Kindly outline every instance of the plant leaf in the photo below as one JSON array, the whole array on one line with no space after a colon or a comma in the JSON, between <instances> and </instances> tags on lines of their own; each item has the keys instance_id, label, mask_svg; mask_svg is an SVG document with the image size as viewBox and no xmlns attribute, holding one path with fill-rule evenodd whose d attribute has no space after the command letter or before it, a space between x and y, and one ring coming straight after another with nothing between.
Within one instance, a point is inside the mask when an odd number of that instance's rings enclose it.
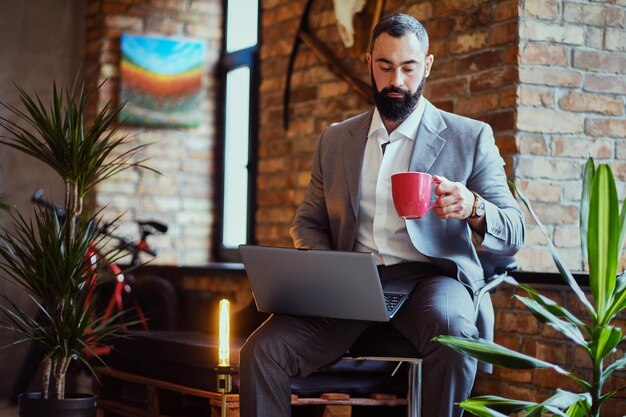
<instances>
[{"instance_id":1,"label":"plant leaf","mask_svg":"<svg viewBox=\"0 0 626 417\"><path fill-rule=\"evenodd\" d=\"M568 417L567 410L571 408L576 403L590 401L589 394L580 394L574 393L560 389L557 389L553 395L541 403L537 404L527 415L526 417L540 417L542 413L548 411L556 415L564 417Z\"/></svg>"},{"instance_id":2,"label":"plant leaf","mask_svg":"<svg viewBox=\"0 0 626 417\"><path fill-rule=\"evenodd\" d=\"M461 408L479 417L505 417L512 413L524 410L535 403L526 402L526 401L509 400L508 398L499 397L491 395L470 398L460 403Z\"/></svg>"},{"instance_id":3,"label":"plant leaf","mask_svg":"<svg viewBox=\"0 0 626 417\"><path fill-rule=\"evenodd\" d=\"M569 417L585 417L589 415L589 408L586 403L585 403L581 401L579 402L574 404L566 411L566 415Z\"/></svg>"},{"instance_id":4,"label":"plant leaf","mask_svg":"<svg viewBox=\"0 0 626 417\"><path fill-rule=\"evenodd\" d=\"M510 187L514 189L521 200L526 207L539 228L545 236L553 259L557 268L564 279L574 292L580 301L586 308L591 318L595 321L597 317L597 314L594 307L589 301L569 270L566 269L545 227L532 207L528 199L524 194L513 182L509 182Z\"/></svg>"},{"instance_id":5,"label":"plant leaf","mask_svg":"<svg viewBox=\"0 0 626 417\"><path fill-rule=\"evenodd\" d=\"M66 184L71 183L78 187L78 193L82 197L97 184L126 169L134 167L149 168L143 164L144 160L134 162L135 155L147 146L147 143L122 151L118 148L127 144L127 137L119 134L119 124L116 119L125 103L113 106L109 101L95 116L89 125L85 125L84 115L95 93L79 82L78 73L73 87L57 92L56 84L53 84L53 96L49 109L44 105L37 94L31 95L22 88L17 85L22 105L26 110L22 111L11 105L2 102L2 106L15 115L16 121L0 116L0 124L10 135L0 137L0 143L10 146L45 163L60 175Z\"/></svg>"},{"instance_id":6,"label":"plant leaf","mask_svg":"<svg viewBox=\"0 0 626 417\"><path fill-rule=\"evenodd\" d=\"M626 368L626 355L623 356L623 357L617 360L605 368L601 379L600 382L602 384L616 371L622 370Z\"/></svg>"},{"instance_id":7,"label":"plant leaf","mask_svg":"<svg viewBox=\"0 0 626 417\"><path fill-rule=\"evenodd\" d=\"M607 309L605 316L605 321L608 322L613 319L616 315L626 308L626 272L622 272L616 279L616 285L610 304Z\"/></svg>"},{"instance_id":8,"label":"plant leaf","mask_svg":"<svg viewBox=\"0 0 626 417\"><path fill-rule=\"evenodd\" d=\"M614 292L614 294L621 294L625 289L626 291L626 271L621 271L623 272L619 274L616 279L616 286Z\"/></svg>"},{"instance_id":9,"label":"plant leaf","mask_svg":"<svg viewBox=\"0 0 626 417\"><path fill-rule=\"evenodd\" d=\"M624 246L624 242L626 238L626 198L622 204L619 220L619 231L620 229L617 251L618 249L618 257L619 259Z\"/></svg>"},{"instance_id":10,"label":"plant leaf","mask_svg":"<svg viewBox=\"0 0 626 417\"><path fill-rule=\"evenodd\" d=\"M565 308L549 298L544 296L531 287L525 284L519 284L519 287L525 290L531 298L540 304L556 317L565 319L581 328L585 330L590 338L592 334L592 331L590 327Z\"/></svg>"},{"instance_id":11,"label":"plant leaf","mask_svg":"<svg viewBox=\"0 0 626 417\"><path fill-rule=\"evenodd\" d=\"M481 407L486 407L490 412L494 411L498 413L502 413L505 415L509 415L513 413L525 410L532 406L536 405L536 403L532 402L510 399L498 396L488 395L471 398L460 403L459 405L466 410L470 411L467 407L478 409ZM492 414L484 414L487 415L494 415ZM495 414L498 415L503 415L501 414Z\"/></svg>"},{"instance_id":12,"label":"plant leaf","mask_svg":"<svg viewBox=\"0 0 626 417\"><path fill-rule=\"evenodd\" d=\"M543 323L547 324L576 343L577 345L586 347L586 341L578 328L575 324L562 320L553 314L538 302L532 299L515 295L515 298L526 306L529 311L533 314L533 316Z\"/></svg>"},{"instance_id":13,"label":"plant leaf","mask_svg":"<svg viewBox=\"0 0 626 417\"><path fill-rule=\"evenodd\" d=\"M487 340L478 338L471 338L451 336L437 336L432 340L440 342L458 352L475 358L484 362L503 367L513 369L526 369L549 368L554 368L555 365L509 349Z\"/></svg>"},{"instance_id":14,"label":"plant leaf","mask_svg":"<svg viewBox=\"0 0 626 417\"><path fill-rule=\"evenodd\" d=\"M580 207L580 213L579 217L580 231L581 247L584 261L588 261L587 236L589 215L590 193L595 173L595 167L593 158L589 157L586 163L583 172L583 183Z\"/></svg>"},{"instance_id":15,"label":"plant leaf","mask_svg":"<svg viewBox=\"0 0 626 417\"><path fill-rule=\"evenodd\" d=\"M560 374L570 378L580 385L583 389L588 390L591 388L590 384L572 373L565 370L559 366L524 354L504 347L490 341L479 338L460 337L452 336L437 336L431 340L437 341L449 347L458 352L485 362L498 366L511 369L535 369L550 368Z\"/></svg>"},{"instance_id":16,"label":"plant leaf","mask_svg":"<svg viewBox=\"0 0 626 417\"><path fill-rule=\"evenodd\" d=\"M589 280L597 311L597 323L606 324L607 311L611 308L610 301L615 287L618 263L618 242L620 233L615 227L618 223L618 202L615 181L608 165L603 164L598 167L592 186L589 210L588 248L589 262Z\"/></svg>"},{"instance_id":17,"label":"plant leaf","mask_svg":"<svg viewBox=\"0 0 626 417\"><path fill-rule=\"evenodd\" d=\"M506 417L508 416L497 411L491 409L479 403L472 402L472 399L461 402L459 405L465 410L479 417Z\"/></svg>"},{"instance_id":18,"label":"plant leaf","mask_svg":"<svg viewBox=\"0 0 626 417\"><path fill-rule=\"evenodd\" d=\"M622 332L620 328L608 325L595 326L591 343L589 345L591 352L596 361L600 361L615 349L622 339Z\"/></svg>"}]
</instances>

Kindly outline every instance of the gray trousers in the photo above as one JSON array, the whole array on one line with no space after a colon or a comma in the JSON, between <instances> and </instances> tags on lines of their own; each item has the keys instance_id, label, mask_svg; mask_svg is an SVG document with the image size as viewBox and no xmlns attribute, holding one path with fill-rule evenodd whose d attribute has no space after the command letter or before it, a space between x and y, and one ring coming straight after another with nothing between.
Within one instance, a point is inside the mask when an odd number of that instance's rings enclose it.
<instances>
[{"instance_id":1,"label":"gray trousers","mask_svg":"<svg viewBox=\"0 0 626 417\"><path fill-rule=\"evenodd\" d=\"M249 337L241 351L240 358L240 412L242 417L291 417L290 390L290 378L306 376L341 357L365 329L373 324L369 322L312 317L273 315ZM392 326L414 344L423 356L423 401L422 416L427 417L457 417L463 414L457 403L468 397L474 382L477 365L476 360L457 353L446 347L430 340L435 336L442 335L477 337L478 332L473 320L474 309L471 297L465 286L455 279L446 276L421 274L416 288L407 302L391 321Z\"/></svg>"}]
</instances>

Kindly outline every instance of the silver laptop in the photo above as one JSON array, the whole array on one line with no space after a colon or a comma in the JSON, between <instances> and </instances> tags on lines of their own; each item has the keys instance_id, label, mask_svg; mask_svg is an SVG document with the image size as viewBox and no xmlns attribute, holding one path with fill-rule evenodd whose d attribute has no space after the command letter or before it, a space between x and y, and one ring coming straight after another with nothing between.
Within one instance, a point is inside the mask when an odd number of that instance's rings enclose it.
<instances>
[{"instance_id":1,"label":"silver laptop","mask_svg":"<svg viewBox=\"0 0 626 417\"><path fill-rule=\"evenodd\" d=\"M373 253L313 250L245 245L240 245L239 249L245 266L257 308L261 312L375 321L384 322L393 317L406 300L417 283L412 280L386 280L381 282Z\"/></svg>"}]
</instances>

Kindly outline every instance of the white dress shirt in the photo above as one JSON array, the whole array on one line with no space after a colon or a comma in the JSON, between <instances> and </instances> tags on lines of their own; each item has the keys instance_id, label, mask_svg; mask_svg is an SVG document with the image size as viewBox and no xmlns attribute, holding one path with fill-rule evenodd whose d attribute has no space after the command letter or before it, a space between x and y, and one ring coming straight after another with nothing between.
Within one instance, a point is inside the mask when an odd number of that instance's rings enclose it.
<instances>
[{"instance_id":1,"label":"white dress shirt","mask_svg":"<svg viewBox=\"0 0 626 417\"><path fill-rule=\"evenodd\" d=\"M425 107L425 100L421 97L418 104L412 113L389 135L376 108L370 125L360 178L361 186L356 236L355 251L373 252L379 265L392 265L397 263L410 261L429 262L429 260L416 250L412 244L406 229L405 220L398 216L393 203L391 188L391 174L408 171L410 161L419 127ZM389 142L383 155L382 145Z\"/></svg>"}]
</instances>

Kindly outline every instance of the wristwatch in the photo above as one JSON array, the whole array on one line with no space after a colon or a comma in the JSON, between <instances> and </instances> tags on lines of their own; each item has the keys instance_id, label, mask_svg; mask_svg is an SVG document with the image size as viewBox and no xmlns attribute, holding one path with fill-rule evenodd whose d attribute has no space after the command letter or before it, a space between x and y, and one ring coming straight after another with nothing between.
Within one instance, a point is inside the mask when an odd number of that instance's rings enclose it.
<instances>
[{"instance_id":1,"label":"wristwatch","mask_svg":"<svg viewBox=\"0 0 626 417\"><path fill-rule=\"evenodd\" d=\"M482 217L485 213L485 202L483 198L478 194L477 193L472 191L472 194L473 192L475 198L471 213L469 217L471 218L475 218Z\"/></svg>"}]
</instances>

